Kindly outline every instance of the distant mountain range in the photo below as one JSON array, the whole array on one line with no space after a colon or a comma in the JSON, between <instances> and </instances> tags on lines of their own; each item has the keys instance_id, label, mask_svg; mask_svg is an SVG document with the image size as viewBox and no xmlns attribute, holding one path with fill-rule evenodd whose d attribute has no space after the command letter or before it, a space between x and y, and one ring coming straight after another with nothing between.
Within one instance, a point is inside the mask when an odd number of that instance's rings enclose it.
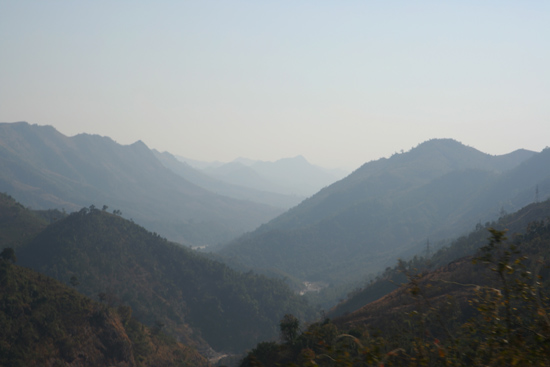
<instances>
[{"instance_id":1,"label":"distant mountain range","mask_svg":"<svg viewBox=\"0 0 550 367\"><path fill-rule=\"evenodd\" d=\"M244 170L233 170L231 164L204 171L190 166L169 153L151 150L141 141L124 147L109 138L96 135L82 134L67 138L50 126L31 125L25 122L14 123L0 123L0 190L11 194L25 205L38 209L61 208L71 211L90 205L101 206L106 205L113 210L119 210L127 217L178 242L194 246L214 246L227 241L266 222L287 209L298 204L318 188L336 181L343 172L325 170L310 164L301 157L273 162L246 161L249 165L233 163Z\"/></svg>"},{"instance_id":2,"label":"distant mountain range","mask_svg":"<svg viewBox=\"0 0 550 367\"><path fill-rule=\"evenodd\" d=\"M246 231L251 230L282 212L281 206L275 207L247 200L239 200L218 194L196 185L163 165L151 150L141 140L129 146L121 146L109 138L95 135L82 134L67 138L50 126L42 126L20 123L0 123L0 191L9 193L25 205L37 209L62 208L68 211L78 210L84 206L94 205L98 207L106 205L112 210L120 210L126 218L130 218L152 230L184 244L197 246L223 243Z\"/></svg>"},{"instance_id":3,"label":"distant mountain range","mask_svg":"<svg viewBox=\"0 0 550 367\"><path fill-rule=\"evenodd\" d=\"M155 155L163 165L190 182L217 194L237 199L248 200L254 202L265 204L278 208L287 209L296 205L306 198L303 196L266 191L249 187L249 185L241 185L229 183L223 180L210 175L205 171L193 167L185 162L180 160L168 152L161 153L153 149ZM239 181L245 181L245 176Z\"/></svg>"},{"instance_id":4,"label":"distant mountain range","mask_svg":"<svg viewBox=\"0 0 550 367\"><path fill-rule=\"evenodd\" d=\"M326 315L337 318L334 325L327 320L311 324L302 336L296 329L284 336L284 346L265 341L252 351L266 364L314 361L317 351L333 358L348 357L337 348L347 348L340 336L365 343L374 341L362 329L377 326L395 342L405 323L404 313L416 310L410 289L425 288L424 301L445 308L452 294L458 314L465 318L471 311L470 300L482 301L473 285L496 289L484 279L494 271L476 269L468 258L487 242L487 228L494 227L521 233L512 239L528 257L513 264L519 270L521 261L547 278L550 199L550 148L539 153L522 150L494 157L450 139L431 139L406 152L366 163L348 176L331 184L336 177L298 157L262 163L242 158L230 163L198 167L196 162L187 164L169 153L151 150L140 141L125 147L106 137L84 134L68 138L51 127L17 123L0 125L0 190L16 197L0 194L0 251L9 246L16 252L2 252L0 259L0 365L44 365L32 348L42 348L48 364L101 365L168 365L178 358L187 364L206 365L194 348L241 353L261 341L276 339L283 319L295 323L291 313L303 319L314 314L313 309L281 280L269 279L256 273L278 274L294 284L308 281L312 290L324 283L335 295L340 286L378 274L377 279L352 294ZM100 298L101 304L80 296L57 282L12 264L16 254L19 263L70 285L91 298ZM218 251L208 257L163 237L191 246L218 245ZM422 269L422 276L404 288L397 285L407 280L402 270ZM399 343L381 355L378 363L403 346ZM538 304L533 314L545 319L547 311ZM327 186L302 201L317 185ZM440 345L430 341L438 359ZM161 329L184 343L162 336ZM223 259L244 273L213 259ZM527 273L517 271L518 280ZM432 306L425 315L432 316ZM132 315L150 328L138 323Z\"/></svg>"},{"instance_id":5,"label":"distant mountain range","mask_svg":"<svg viewBox=\"0 0 550 367\"><path fill-rule=\"evenodd\" d=\"M195 169L171 154L149 150L142 141L123 147L107 137L83 134L68 138L51 127L23 123L0 124L0 190L11 194L25 205L38 209L57 207L70 211L93 205L121 211L124 216L175 241L192 246L225 247L219 252L233 263L286 275L304 281L319 281L334 284L365 276L393 264L396 258L411 256L422 250L428 240L433 243L459 235L476 225L518 208L538 198L542 200L550 194L549 149L539 153L523 150L500 156L492 156L449 139L439 139L426 142L407 152L367 163L348 176L326 187L303 201L301 196L284 194L283 186L313 190L315 185L329 184L337 177L332 173L310 164L301 156L272 162L263 162L241 159L225 164ZM222 246L247 231L253 231L226 246ZM282 215L284 208L296 205Z\"/></svg>"},{"instance_id":6,"label":"distant mountain range","mask_svg":"<svg viewBox=\"0 0 550 367\"><path fill-rule=\"evenodd\" d=\"M303 198L311 196L323 188L346 176L349 172L339 169L327 169L310 164L302 155L291 158L285 158L272 162L260 161L243 158L238 158L229 163L213 162L202 162L181 157L176 157L181 161L185 162L210 176L225 182L256 190L295 196Z\"/></svg>"},{"instance_id":7,"label":"distant mountain range","mask_svg":"<svg viewBox=\"0 0 550 367\"><path fill-rule=\"evenodd\" d=\"M486 240L484 236L490 222L503 217L499 223L534 236L529 245L533 255L548 247L535 236L538 228L548 236L548 222L535 220L547 214L550 196L550 148L538 153L521 149L499 157L489 155L450 139L431 139L406 152L367 163L336 183L334 174L309 164L302 156L264 163L241 158L231 163L195 168L169 153L151 150L141 141L125 147L106 137L84 134L68 138L51 127L17 123L0 125L0 192L10 193L22 203L0 193L0 240L4 247L14 248L20 263L76 287L82 294L99 298L109 306L131 306L134 315L151 327L161 328L188 344L203 348L210 346L220 351L241 352L260 341L277 338L281 318L290 312L303 318L314 313L302 298L293 292L283 281L265 278L249 270L286 277L289 282L309 282L312 290L320 284L329 285L326 292L378 273L378 280L352 294L347 301L332 310L331 316L353 315L337 321L346 328L376 319L387 308L399 311L406 290L396 290L394 301L376 300L392 291L402 279L394 266L398 258L407 260L403 264L413 269L423 254L435 265L444 266L474 252ZM472 281L469 277L461 278L456 269L472 270L464 259L429 276ZM207 257L162 237L192 246L218 245L219 251ZM56 343L52 358L63 357L66 344L62 334ZM13 266L13 276L28 285L36 275L25 275ZM474 234L459 238L443 251L437 249L476 227ZM0 308L0 314L28 308L21 299L19 308ZM117 326L117 340L133 338ZM315 194L303 200L317 185L327 185ZM212 258L221 259L246 273L236 271ZM165 347L153 336L145 343ZM189 357L203 363L191 348ZM109 322L117 325L126 321L116 317ZM526 220L534 220L535 227L527 227ZM5 258L0 276L6 276ZM533 202L523 211L507 215ZM146 358L159 358L154 352ZM31 284L28 293L34 297Z\"/></svg>"},{"instance_id":8,"label":"distant mountain range","mask_svg":"<svg viewBox=\"0 0 550 367\"><path fill-rule=\"evenodd\" d=\"M221 249L220 254L231 260L252 267L275 270L302 280L339 284L374 273L394 264L398 257L408 257L424 251L427 242L436 243L441 240L455 237L470 230L477 224L497 218L501 214L515 210L539 198L544 199L550 195L550 148L539 153L523 150L500 156L489 155L450 139L438 139L426 142L407 152L367 163L345 178L329 186L273 220Z\"/></svg>"}]
</instances>

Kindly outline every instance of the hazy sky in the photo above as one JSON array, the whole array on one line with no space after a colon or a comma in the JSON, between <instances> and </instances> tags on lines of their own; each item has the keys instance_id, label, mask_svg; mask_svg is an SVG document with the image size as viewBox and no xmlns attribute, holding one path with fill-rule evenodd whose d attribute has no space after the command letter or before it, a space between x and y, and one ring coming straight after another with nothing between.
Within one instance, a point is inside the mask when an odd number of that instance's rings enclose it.
<instances>
[{"instance_id":1,"label":"hazy sky","mask_svg":"<svg viewBox=\"0 0 550 367\"><path fill-rule=\"evenodd\" d=\"M55 127L68 136L83 132L105 135L125 145L141 139L150 147L195 159L229 161L240 156L266 161L303 154L310 162L329 167L357 168L362 163L408 149L430 138L450 137L490 154L503 154L521 147L538 151L550 145L550 1L196 1L0 1L0 122L26 121Z\"/></svg>"}]
</instances>

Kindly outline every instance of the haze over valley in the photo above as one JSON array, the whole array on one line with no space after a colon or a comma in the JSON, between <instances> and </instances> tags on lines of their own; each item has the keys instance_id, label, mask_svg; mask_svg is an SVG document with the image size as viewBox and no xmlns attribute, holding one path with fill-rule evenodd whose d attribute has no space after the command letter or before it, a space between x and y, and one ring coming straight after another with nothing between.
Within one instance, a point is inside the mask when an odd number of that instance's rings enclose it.
<instances>
[{"instance_id":1,"label":"haze over valley","mask_svg":"<svg viewBox=\"0 0 550 367\"><path fill-rule=\"evenodd\" d=\"M472 366L550 366L550 47L550 2L431 2L304 2L184 1L53 2L29 0L0 3L0 366L91 367Z\"/></svg>"},{"instance_id":2,"label":"haze over valley","mask_svg":"<svg viewBox=\"0 0 550 367\"><path fill-rule=\"evenodd\" d=\"M68 138L51 127L18 123L0 123L0 188L3 192L0 229L5 277L27 277L11 261L52 277L103 303L92 307L91 316L75 315L79 320L94 317L121 317L108 321L125 325L120 337L129 339L124 354L103 355L81 341L73 343L68 352L56 349L46 358L74 363L84 358L91 361L141 360L151 364L159 358L175 363L171 351L159 356L138 349L138 339L150 334L149 345L161 345L155 337L160 331L182 343L169 348L187 348L184 359L197 365L220 359L236 364L255 344L278 337L278 322L289 317L310 322L319 316L320 309L337 317L355 310L399 288L387 285L387 278L406 281L393 267L402 258L425 267L431 257L440 264L473 254L483 241L458 247L452 240L473 230L479 233L487 230L495 220L535 202L550 206L550 149L539 152L521 149L499 156L489 155L450 139L431 139L407 151L366 163L347 176L327 185L334 172L309 164L302 156L272 162L238 162L199 169L169 153L152 150L140 141L125 147L104 136L83 134ZM223 172L229 172L234 181L250 179L251 172L276 186L284 177L305 175L287 185L298 190L317 184L322 189L305 199L283 192L271 192L229 181ZM118 349L119 341L102 339L100 327L98 337L105 350ZM8 349L6 361L23 360L23 356ZM242 355L231 362L223 355ZM525 231L524 218L515 230ZM533 220L546 218L540 212ZM348 300L332 310L343 298ZM10 308L4 316L11 320Z\"/></svg>"}]
</instances>

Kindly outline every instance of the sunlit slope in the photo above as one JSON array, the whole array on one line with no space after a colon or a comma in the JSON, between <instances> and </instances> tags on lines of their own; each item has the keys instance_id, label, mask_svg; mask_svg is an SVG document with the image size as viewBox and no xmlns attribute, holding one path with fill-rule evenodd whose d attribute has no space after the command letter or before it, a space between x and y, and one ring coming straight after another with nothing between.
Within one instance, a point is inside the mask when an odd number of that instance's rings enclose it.
<instances>
[{"instance_id":1,"label":"sunlit slope","mask_svg":"<svg viewBox=\"0 0 550 367\"><path fill-rule=\"evenodd\" d=\"M480 248L486 245L489 235L488 228L494 228L498 230L506 230L509 237L513 239L519 234L529 232L534 223L546 223L550 217L550 200L537 203L533 203L513 213L503 216L497 221L480 225L473 231L452 241L449 245L429 255L424 253L420 256L405 260L404 268L420 272L424 270L443 267L460 259L475 255ZM394 290L402 284L408 282L403 270L403 266L396 264L388 268L377 278L362 289L358 289L344 301L339 304L327 313L328 317L332 318L352 312L371 302L375 301ZM459 274L461 270L454 271Z\"/></svg>"},{"instance_id":2,"label":"sunlit slope","mask_svg":"<svg viewBox=\"0 0 550 367\"><path fill-rule=\"evenodd\" d=\"M411 291L414 285L406 279L399 288L383 297L365 304L354 311L336 319L337 324L348 327L362 325L381 329L400 319L405 319L408 311L426 307L426 302L431 302L431 306L443 306L449 299L463 311L462 320L466 321L468 316L467 309L473 306L468 301L475 297L480 287L489 286L497 288L503 285L496 272L491 269L495 264L485 264L482 260L473 264L473 259L484 256L480 248L487 245L491 235L486 228L457 241L450 247L466 247L471 251L469 256L462 257L441 266L435 266L433 270L414 269L404 266L411 274L422 273L417 279L417 284L422 293L422 297L415 297ZM515 266L521 262L529 272L535 272L539 278L542 293L549 285L548 261L550 237L550 228L548 217L550 203L548 201L541 206L532 205L494 225L502 231L504 223L511 225L520 231L506 230L507 244L501 248L510 251L509 244L514 244L516 253L510 256L515 260L521 256L525 258L510 266ZM511 271L505 275L511 279L518 274ZM492 254L496 257L500 254Z\"/></svg>"},{"instance_id":3,"label":"sunlit slope","mask_svg":"<svg viewBox=\"0 0 550 367\"><path fill-rule=\"evenodd\" d=\"M0 365L5 366L139 366L158 366L162 365L179 366L187 365L200 366L207 366L208 362L193 348L185 346L174 339L163 336L157 331L148 329L132 317L131 309L124 307L115 309L91 300L65 285L51 278L12 264L8 261L0 259L0 323L2 327L0 334Z\"/></svg>"}]
</instances>

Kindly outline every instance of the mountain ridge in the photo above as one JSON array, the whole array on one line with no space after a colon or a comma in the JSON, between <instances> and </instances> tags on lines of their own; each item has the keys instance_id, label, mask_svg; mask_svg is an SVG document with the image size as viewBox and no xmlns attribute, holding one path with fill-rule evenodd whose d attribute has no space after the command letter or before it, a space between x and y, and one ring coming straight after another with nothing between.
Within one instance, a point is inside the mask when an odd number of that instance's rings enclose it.
<instances>
[{"instance_id":1,"label":"mountain ridge","mask_svg":"<svg viewBox=\"0 0 550 367\"><path fill-rule=\"evenodd\" d=\"M400 256L410 256L421 251L427 239L436 241L455 236L473 227L476 223L494 218L503 210L512 210L533 201L535 183L540 183L540 195L550 195L550 187L546 183L549 176L550 156L549 152L533 153L523 151L503 157L491 156L452 140L430 140L405 153L367 163L345 178L322 190L299 205L221 249L219 254L252 266L273 267L308 281L340 282L352 273L363 274L382 269ZM521 173L519 167L526 167L533 161L531 170L540 174L527 177ZM533 196L528 197L532 184ZM323 275L332 272L333 276ZM481 200L485 194L487 199Z\"/></svg>"},{"instance_id":2,"label":"mountain ridge","mask_svg":"<svg viewBox=\"0 0 550 367\"><path fill-rule=\"evenodd\" d=\"M309 163L305 157L299 155L294 157L281 158L273 162L269 161L253 160L241 157L229 162L213 162L209 163L189 160L183 157L178 157L179 160L186 162L212 177L225 182L258 190L303 197L311 196L321 188L328 185L345 176L347 172L336 169L328 169Z\"/></svg>"},{"instance_id":3,"label":"mountain ridge","mask_svg":"<svg viewBox=\"0 0 550 367\"><path fill-rule=\"evenodd\" d=\"M305 198L300 196L294 196L265 191L258 190L228 183L210 176L184 162L181 161L171 154L167 152L161 153L153 149L155 155L163 165L187 180L214 193L237 199L247 200L283 209L287 209L300 203Z\"/></svg>"},{"instance_id":4,"label":"mountain ridge","mask_svg":"<svg viewBox=\"0 0 550 367\"><path fill-rule=\"evenodd\" d=\"M106 205L122 211L125 216L133 218L140 223L179 242L194 245L214 244L226 241L257 226L280 213L281 209L244 200L233 199L213 193L190 182L163 166L142 141L129 145L119 145L110 138L97 135L81 134L68 138L51 127L45 127L22 122L13 124L0 123L0 189L14 196L25 205L38 209L63 208L72 211L91 204Z\"/></svg>"},{"instance_id":5,"label":"mountain ridge","mask_svg":"<svg viewBox=\"0 0 550 367\"><path fill-rule=\"evenodd\" d=\"M108 303L132 306L134 316L151 327L160 322L165 325L165 330L187 344L205 348L205 341L216 350L237 352L253 345L262 339L276 337L278 321L286 313L292 312L307 317L312 311L303 299L294 294L282 281L269 279L251 272L244 274L233 270L221 263L208 259L201 254L171 242L121 217L96 208L84 208L50 224L32 239L17 248L18 263L66 283L78 278L77 290L90 297L103 297Z\"/></svg>"}]
</instances>

